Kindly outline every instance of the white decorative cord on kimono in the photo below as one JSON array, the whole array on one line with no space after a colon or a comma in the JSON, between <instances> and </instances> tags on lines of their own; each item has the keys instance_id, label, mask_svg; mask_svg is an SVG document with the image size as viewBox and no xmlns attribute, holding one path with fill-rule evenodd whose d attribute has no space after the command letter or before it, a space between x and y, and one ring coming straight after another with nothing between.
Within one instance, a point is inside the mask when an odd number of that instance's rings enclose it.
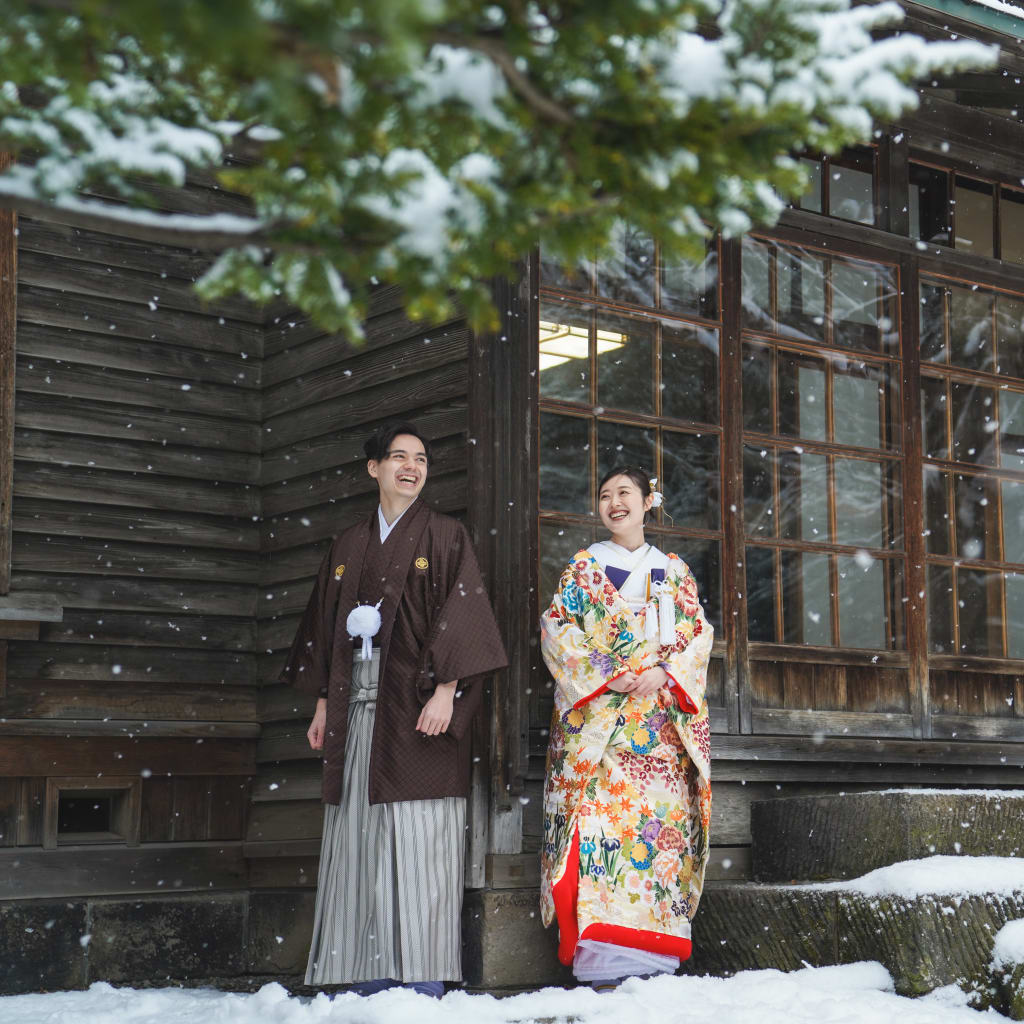
<instances>
[{"instance_id":1,"label":"white decorative cord on kimono","mask_svg":"<svg viewBox=\"0 0 1024 1024\"><path fill-rule=\"evenodd\" d=\"M673 644L675 640L675 612L673 595L671 589L665 582L652 583L652 597L645 607L645 638L649 643L657 640L660 645L664 646Z\"/></svg>"},{"instance_id":2,"label":"white decorative cord on kimono","mask_svg":"<svg viewBox=\"0 0 1024 1024\"><path fill-rule=\"evenodd\" d=\"M354 638L358 636L362 638L361 660L367 661L372 657L373 645L372 641L379 631L382 622L379 610L382 599L375 605L357 604L347 616L346 627L349 635Z\"/></svg>"}]
</instances>

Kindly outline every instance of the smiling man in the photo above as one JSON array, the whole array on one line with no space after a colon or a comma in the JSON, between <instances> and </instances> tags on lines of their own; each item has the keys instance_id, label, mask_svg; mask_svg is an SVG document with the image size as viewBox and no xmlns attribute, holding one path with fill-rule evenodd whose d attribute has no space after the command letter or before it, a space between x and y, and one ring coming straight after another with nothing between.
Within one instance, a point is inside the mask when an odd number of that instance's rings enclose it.
<instances>
[{"instance_id":1,"label":"smiling man","mask_svg":"<svg viewBox=\"0 0 1024 1024\"><path fill-rule=\"evenodd\" d=\"M461 981L461 914L465 834L465 801L469 784L468 727L481 699L480 675L505 666L507 660L468 536L460 523L419 501L430 464L429 444L411 422L383 427L365 446L368 472L378 484L380 504L374 513L339 535L325 557L281 679L318 699L307 735L312 749L323 750L324 823L313 936L306 976L307 985L352 984L365 995L399 983L439 997L445 981Z\"/></svg>"}]
</instances>

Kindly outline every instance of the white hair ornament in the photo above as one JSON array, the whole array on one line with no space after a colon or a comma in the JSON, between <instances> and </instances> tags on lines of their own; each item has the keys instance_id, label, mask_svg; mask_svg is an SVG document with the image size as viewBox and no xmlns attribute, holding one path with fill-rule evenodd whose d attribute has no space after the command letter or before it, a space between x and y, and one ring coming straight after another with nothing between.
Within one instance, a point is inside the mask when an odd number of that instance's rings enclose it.
<instances>
[{"instance_id":1,"label":"white hair ornament","mask_svg":"<svg viewBox=\"0 0 1024 1024\"><path fill-rule=\"evenodd\" d=\"M663 503L663 493L655 489L658 482L658 478L650 478L649 483L652 490L652 508L659 508Z\"/></svg>"}]
</instances>

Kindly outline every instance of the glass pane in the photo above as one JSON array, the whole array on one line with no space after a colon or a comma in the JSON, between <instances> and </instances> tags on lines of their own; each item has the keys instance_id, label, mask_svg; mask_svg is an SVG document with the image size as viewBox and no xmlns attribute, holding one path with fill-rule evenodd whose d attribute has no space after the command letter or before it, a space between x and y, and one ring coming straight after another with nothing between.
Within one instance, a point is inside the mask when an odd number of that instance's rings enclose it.
<instances>
[{"instance_id":1,"label":"glass pane","mask_svg":"<svg viewBox=\"0 0 1024 1024\"><path fill-rule=\"evenodd\" d=\"M883 328L890 333L895 323L895 316L883 316L883 291L887 298L885 305L891 305L892 288L887 273L866 264L834 260L832 264L832 302L833 340L835 344L878 351L883 344Z\"/></svg>"},{"instance_id":2,"label":"glass pane","mask_svg":"<svg viewBox=\"0 0 1024 1024\"><path fill-rule=\"evenodd\" d=\"M926 457L936 459L949 459L948 418L948 407L945 380L922 377L922 418L924 426L924 444Z\"/></svg>"},{"instance_id":3,"label":"glass pane","mask_svg":"<svg viewBox=\"0 0 1024 1024\"><path fill-rule=\"evenodd\" d=\"M993 230L994 218L992 185L957 175L955 187L955 247L985 256L993 256Z\"/></svg>"},{"instance_id":4,"label":"glass pane","mask_svg":"<svg viewBox=\"0 0 1024 1024\"><path fill-rule=\"evenodd\" d=\"M665 510L671 518L672 525L677 528L718 529L720 520L719 505L720 478L718 444L718 436L685 434L666 430L662 434L662 446L664 477L661 488L664 493Z\"/></svg>"},{"instance_id":5,"label":"glass pane","mask_svg":"<svg viewBox=\"0 0 1024 1024\"><path fill-rule=\"evenodd\" d=\"M655 324L650 320L617 316L602 312L598 315L596 331L598 406L623 409L653 414L653 355Z\"/></svg>"},{"instance_id":6,"label":"glass pane","mask_svg":"<svg viewBox=\"0 0 1024 1024\"><path fill-rule=\"evenodd\" d=\"M945 300L948 290L940 285L922 282L920 296L920 318L919 322L921 358L927 361L944 363L946 359L945 326Z\"/></svg>"},{"instance_id":7,"label":"glass pane","mask_svg":"<svg viewBox=\"0 0 1024 1024\"><path fill-rule=\"evenodd\" d=\"M954 478L954 495L956 552L959 557L973 559L999 560L997 481L987 477L956 474Z\"/></svg>"},{"instance_id":8,"label":"glass pane","mask_svg":"<svg viewBox=\"0 0 1024 1024\"><path fill-rule=\"evenodd\" d=\"M705 328L662 324L662 409L665 416L707 423L719 422L718 379L718 331Z\"/></svg>"},{"instance_id":9,"label":"glass pane","mask_svg":"<svg viewBox=\"0 0 1024 1024\"><path fill-rule=\"evenodd\" d=\"M611 254L599 261L597 268L597 293L612 300L648 306L654 306L654 278L655 274L654 243L652 239L633 227L620 223L614 231Z\"/></svg>"},{"instance_id":10,"label":"glass pane","mask_svg":"<svg viewBox=\"0 0 1024 1024\"><path fill-rule=\"evenodd\" d=\"M815 440L826 440L826 421L827 417L825 361L821 359L778 352L778 377L779 433Z\"/></svg>"},{"instance_id":11,"label":"glass pane","mask_svg":"<svg viewBox=\"0 0 1024 1024\"><path fill-rule=\"evenodd\" d=\"M547 511L559 511L587 514L591 512L590 455L590 440L589 421L542 412L540 418L540 509Z\"/></svg>"},{"instance_id":12,"label":"glass pane","mask_svg":"<svg viewBox=\"0 0 1024 1024\"><path fill-rule=\"evenodd\" d=\"M656 531L648 530L645 535L647 540L666 552L675 553L689 566L697 582L699 599L704 609L705 615L718 632L721 627L720 545L718 541L705 540L660 534Z\"/></svg>"},{"instance_id":13,"label":"glass pane","mask_svg":"<svg viewBox=\"0 0 1024 1024\"><path fill-rule=\"evenodd\" d=\"M929 650L933 653L954 653L954 647L952 575L950 567L931 565L927 567L928 590L928 624Z\"/></svg>"},{"instance_id":14,"label":"glass pane","mask_svg":"<svg viewBox=\"0 0 1024 1024\"><path fill-rule=\"evenodd\" d=\"M581 549L589 546L594 539L592 528L580 525L558 524L542 522L540 526L540 561L538 603L541 610L547 605L555 591L562 573L575 553Z\"/></svg>"},{"instance_id":15,"label":"glass pane","mask_svg":"<svg viewBox=\"0 0 1024 1024\"><path fill-rule=\"evenodd\" d=\"M1024 482L1010 481L1002 481L1000 485L1002 497L1003 555L1004 561L1024 564Z\"/></svg>"},{"instance_id":16,"label":"glass pane","mask_svg":"<svg viewBox=\"0 0 1024 1024\"><path fill-rule=\"evenodd\" d=\"M1001 573L959 568L957 572L957 602L959 614L959 653L974 655L999 657L1003 655L1001 594L1002 582Z\"/></svg>"},{"instance_id":17,"label":"glass pane","mask_svg":"<svg viewBox=\"0 0 1024 1024\"><path fill-rule=\"evenodd\" d=\"M834 157L830 162L830 176L829 199L830 215L867 224L874 224L873 173L873 154L868 152L860 154L845 154L841 157Z\"/></svg>"},{"instance_id":18,"label":"glass pane","mask_svg":"<svg viewBox=\"0 0 1024 1024\"><path fill-rule=\"evenodd\" d=\"M994 437L997 425L996 418L995 391L990 388L952 381L951 386L953 437L952 458L957 461L994 465L996 461Z\"/></svg>"},{"instance_id":19,"label":"glass pane","mask_svg":"<svg viewBox=\"0 0 1024 1024\"><path fill-rule=\"evenodd\" d=\"M593 266L589 261L582 261L579 266L574 269L570 269L561 264L542 257L540 272L540 282L543 287L562 290L587 293L591 292L591 281Z\"/></svg>"},{"instance_id":20,"label":"glass pane","mask_svg":"<svg viewBox=\"0 0 1024 1024\"><path fill-rule=\"evenodd\" d=\"M772 489L773 457L768 450L749 447L744 448L744 519L746 533L750 536L759 536L770 537L775 535Z\"/></svg>"},{"instance_id":21,"label":"glass pane","mask_svg":"<svg viewBox=\"0 0 1024 1024\"><path fill-rule=\"evenodd\" d=\"M993 334L993 294L977 288L950 287L950 361L955 365L966 368L991 372L994 367Z\"/></svg>"},{"instance_id":22,"label":"glass pane","mask_svg":"<svg viewBox=\"0 0 1024 1024\"><path fill-rule=\"evenodd\" d=\"M888 437L890 425L889 409L895 410L896 400L890 393L888 370L864 364L856 365L834 366L833 394L834 439L836 443L878 449L892 442Z\"/></svg>"},{"instance_id":23,"label":"glass pane","mask_svg":"<svg viewBox=\"0 0 1024 1024\"><path fill-rule=\"evenodd\" d=\"M1018 573L1004 573L1006 595L1007 657L1019 659L1024 657L1024 574Z\"/></svg>"},{"instance_id":24,"label":"glass pane","mask_svg":"<svg viewBox=\"0 0 1024 1024\"><path fill-rule=\"evenodd\" d=\"M698 264L680 260L666 261L662 268L661 308L675 312L694 313L709 319L718 319L717 287L718 279L717 248L712 243L704 260Z\"/></svg>"},{"instance_id":25,"label":"glass pane","mask_svg":"<svg viewBox=\"0 0 1024 1024\"><path fill-rule=\"evenodd\" d=\"M1003 260L1024 265L1024 192L1017 191L1001 187L1000 192L1000 236L1001 256Z\"/></svg>"},{"instance_id":26,"label":"glass pane","mask_svg":"<svg viewBox=\"0 0 1024 1024\"><path fill-rule=\"evenodd\" d=\"M836 542L873 548L891 547L895 538L889 536L896 525L896 534L900 532L891 507L890 496L896 489L888 485L882 464L858 459L834 458L836 512Z\"/></svg>"},{"instance_id":27,"label":"glass pane","mask_svg":"<svg viewBox=\"0 0 1024 1024\"><path fill-rule=\"evenodd\" d=\"M615 467L625 465L638 467L649 477L655 477L655 443L654 430L627 426L599 419L597 428L598 448L598 480Z\"/></svg>"},{"instance_id":28,"label":"glass pane","mask_svg":"<svg viewBox=\"0 0 1024 1024\"><path fill-rule=\"evenodd\" d=\"M949 496L948 489L949 475L927 467L924 471L925 530L926 547L927 553L947 555L951 553L950 534Z\"/></svg>"},{"instance_id":29,"label":"glass pane","mask_svg":"<svg viewBox=\"0 0 1024 1024\"><path fill-rule=\"evenodd\" d=\"M893 560L872 559L860 554L856 556L838 556L840 646L853 648L884 649L891 647L888 637L890 631L887 608L901 606L900 602L886 602L886 578L898 569Z\"/></svg>"},{"instance_id":30,"label":"glass pane","mask_svg":"<svg viewBox=\"0 0 1024 1024\"><path fill-rule=\"evenodd\" d=\"M822 162L818 160L813 160L806 158L800 158L800 165L808 174L810 183L808 190L799 200L800 209L821 213L822 209Z\"/></svg>"},{"instance_id":31,"label":"glass pane","mask_svg":"<svg viewBox=\"0 0 1024 1024\"><path fill-rule=\"evenodd\" d=\"M949 244L949 201L948 172L921 165L910 164L910 205L911 237L941 244Z\"/></svg>"},{"instance_id":32,"label":"glass pane","mask_svg":"<svg viewBox=\"0 0 1024 1024\"><path fill-rule=\"evenodd\" d=\"M743 345L742 393L743 415L743 425L745 430L772 433L771 366L771 350L757 346Z\"/></svg>"},{"instance_id":33,"label":"glass pane","mask_svg":"<svg viewBox=\"0 0 1024 1024\"><path fill-rule=\"evenodd\" d=\"M590 311L580 306L543 300L540 305L539 345L540 397L559 399L590 404L590 372L589 351Z\"/></svg>"},{"instance_id":34,"label":"glass pane","mask_svg":"<svg viewBox=\"0 0 1024 1024\"><path fill-rule=\"evenodd\" d=\"M827 457L817 454L784 452L778 456L779 474L780 534L784 539L825 542L830 539L828 519L828 480Z\"/></svg>"},{"instance_id":35,"label":"glass pane","mask_svg":"<svg viewBox=\"0 0 1024 1024\"><path fill-rule=\"evenodd\" d=\"M784 643L831 646L831 609L828 555L781 550Z\"/></svg>"},{"instance_id":36,"label":"glass pane","mask_svg":"<svg viewBox=\"0 0 1024 1024\"><path fill-rule=\"evenodd\" d=\"M997 372L1019 378L1024 378L1024 300L1000 294L996 296Z\"/></svg>"},{"instance_id":37,"label":"glass pane","mask_svg":"<svg viewBox=\"0 0 1024 1024\"><path fill-rule=\"evenodd\" d=\"M1000 410L999 433L1000 463L1003 467L1018 470L1024 470L1024 393L1000 389L999 396Z\"/></svg>"},{"instance_id":38,"label":"glass pane","mask_svg":"<svg viewBox=\"0 0 1024 1024\"><path fill-rule=\"evenodd\" d=\"M769 331L774 327L771 296L771 280L772 250L769 246L746 237L743 242L742 255L742 294L741 298L744 324L755 329Z\"/></svg>"},{"instance_id":39,"label":"glass pane","mask_svg":"<svg viewBox=\"0 0 1024 1024\"><path fill-rule=\"evenodd\" d=\"M825 259L800 250L778 248L777 253L777 304L778 332L800 339L822 340L824 336L825 310Z\"/></svg>"},{"instance_id":40,"label":"glass pane","mask_svg":"<svg viewBox=\"0 0 1024 1024\"><path fill-rule=\"evenodd\" d=\"M772 549L747 546L746 551L746 565L745 569L748 630L749 641L758 642L776 642L775 617L776 590L775 583L774 553Z\"/></svg>"}]
</instances>

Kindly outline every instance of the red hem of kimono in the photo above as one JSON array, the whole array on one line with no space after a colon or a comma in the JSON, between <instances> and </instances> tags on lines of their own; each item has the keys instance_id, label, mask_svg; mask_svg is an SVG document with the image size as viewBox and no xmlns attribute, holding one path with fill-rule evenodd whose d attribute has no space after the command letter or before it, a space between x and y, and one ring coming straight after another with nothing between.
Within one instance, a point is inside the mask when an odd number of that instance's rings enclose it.
<instances>
[{"instance_id":1,"label":"red hem of kimono","mask_svg":"<svg viewBox=\"0 0 1024 1024\"><path fill-rule=\"evenodd\" d=\"M698 714L699 710L695 705L682 686L665 667L666 674L671 681L671 689L681 710L685 713L694 715Z\"/></svg>"},{"instance_id":2,"label":"red hem of kimono","mask_svg":"<svg viewBox=\"0 0 1024 1024\"><path fill-rule=\"evenodd\" d=\"M613 676L597 689L591 693L581 698L573 704L573 709L578 709L583 705L607 691L611 682L623 675L629 670L624 668L622 671Z\"/></svg>"},{"instance_id":3,"label":"red hem of kimono","mask_svg":"<svg viewBox=\"0 0 1024 1024\"><path fill-rule=\"evenodd\" d=\"M692 949L691 939L662 933L597 922L588 925L581 937L579 933L577 912L579 872L579 836L577 827L574 834L563 877L553 886L552 894L559 931L558 959L566 966L571 966L578 942L582 937L625 947L675 957L682 961L689 959Z\"/></svg>"}]
</instances>

